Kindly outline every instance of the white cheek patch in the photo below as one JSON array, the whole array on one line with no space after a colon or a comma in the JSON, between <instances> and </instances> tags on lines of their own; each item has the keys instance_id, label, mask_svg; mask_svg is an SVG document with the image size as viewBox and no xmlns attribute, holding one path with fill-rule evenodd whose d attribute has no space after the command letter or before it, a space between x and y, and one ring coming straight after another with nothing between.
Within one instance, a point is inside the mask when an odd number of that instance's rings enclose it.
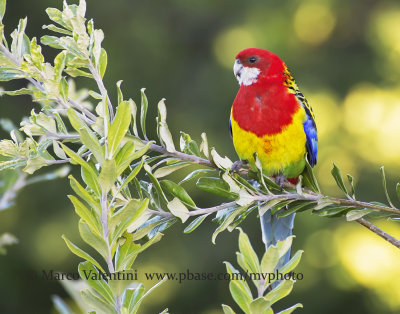
<instances>
[{"instance_id":1,"label":"white cheek patch","mask_svg":"<svg viewBox=\"0 0 400 314\"><path fill-rule=\"evenodd\" d=\"M237 79L240 85L244 85L247 86L251 85L256 82L257 82L258 75L259 75L261 71L257 68L245 67L243 67L237 77Z\"/></svg>"}]
</instances>

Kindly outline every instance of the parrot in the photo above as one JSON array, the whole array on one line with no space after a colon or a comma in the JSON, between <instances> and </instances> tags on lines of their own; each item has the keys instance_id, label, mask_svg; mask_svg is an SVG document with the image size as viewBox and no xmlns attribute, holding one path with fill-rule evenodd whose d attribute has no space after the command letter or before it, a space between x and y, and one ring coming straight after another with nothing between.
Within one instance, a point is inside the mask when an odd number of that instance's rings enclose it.
<instances>
[{"instance_id":1,"label":"parrot","mask_svg":"<svg viewBox=\"0 0 400 314\"><path fill-rule=\"evenodd\" d=\"M317 163L318 145L317 130L313 111L305 97L300 91L285 63L275 54L267 50L256 48L249 48L237 53L233 68L234 74L240 86L232 105L229 123L230 132L239 161L234 163L231 170L237 170L242 167L244 163L255 166L254 156L256 152L265 175L274 177L276 183L282 187L285 180L295 184L305 168L306 159L312 168ZM279 218L269 210L260 217L263 241L267 249L270 245L276 245L277 241L282 241L292 234L295 214L285 217ZM278 264L277 270L290 260L290 249L281 259Z\"/></svg>"}]
</instances>

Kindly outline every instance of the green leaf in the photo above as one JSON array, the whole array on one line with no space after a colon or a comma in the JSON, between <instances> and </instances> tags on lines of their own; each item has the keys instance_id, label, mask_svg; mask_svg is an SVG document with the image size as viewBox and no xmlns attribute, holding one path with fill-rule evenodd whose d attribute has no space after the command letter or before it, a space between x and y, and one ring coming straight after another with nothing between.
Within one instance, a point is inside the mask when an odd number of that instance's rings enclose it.
<instances>
[{"instance_id":1,"label":"green leaf","mask_svg":"<svg viewBox=\"0 0 400 314\"><path fill-rule=\"evenodd\" d=\"M196 169L190 173L183 179L179 182L179 186L180 185L194 179L199 177L200 175L210 173L208 172L216 171L213 169Z\"/></svg>"},{"instance_id":2,"label":"green leaf","mask_svg":"<svg viewBox=\"0 0 400 314\"><path fill-rule=\"evenodd\" d=\"M8 95L12 96L23 95L31 95L33 94L33 90L26 88L20 88L22 89L11 91L0 91L0 95Z\"/></svg>"},{"instance_id":3,"label":"green leaf","mask_svg":"<svg viewBox=\"0 0 400 314\"><path fill-rule=\"evenodd\" d=\"M175 216L181 219L183 223L190 217L189 212L185 205L178 199L180 198L175 197L172 201L168 202L167 206L171 213Z\"/></svg>"},{"instance_id":4,"label":"green leaf","mask_svg":"<svg viewBox=\"0 0 400 314\"><path fill-rule=\"evenodd\" d=\"M165 276L164 279L160 281L149 289L136 303L133 308L131 312L133 313L137 313L139 307L144 298L148 296L154 289L158 287L168 279Z\"/></svg>"},{"instance_id":5,"label":"green leaf","mask_svg":"<svg viewBox=\"0 0 400 314\"><path fill-rule=\"evenodd\" d=\"M120 143L125 136L128 130L130 124L131 118L131 110L129 102L125 101L119 104L116 115L110 127L108 137L108 148L111 159L117 150Z\"/></svg>"},{"instance_id":6,"label":"green leaf","mask_svg":"<svg viewBox=\"0 0 400 314\"><path fill-rule=\"evenodd\" d=\"M185 153L192 155L199 156L201 156L199 148L196 142L197 141L192 140L189 134L183 133L185 132L179 132L181 133L180 142L180 150Z\"/></svg>"},{"instance_id":7,"label":"green leaf","mask_svg":"<svg viewBox=\"0 0 400 314\"><path fill-rule=\"evenodd\" d=\"M279 271L281 273L284 275L284 274L289 273L295 269L299 263L301 259L302 255L304 251L300 250L298 250L287 263L283 266L281 268Z\"/></svg>"},{"instance_id":8,"label":"green leaf","mask_svg":"<svg viewBox=\"0 0 400 314\"><path fill-rule=\"evenodd\" d=\"M73 204L75 209L75 211L80 218L87 223L92 232L97 234L100 238L101 234L102 227L97 215L96 215L74 196L69 194L69 198Z\"/></svg>"},{"instance_id":9,"label":"green leaf","mask_svg":"<svg viewBox=\"0 0 400 314\"><path fill-rule=\"evenodd\" d=\"M140 122L141 128L145 139L148 140L146 133L146 118L148 106L148 100L146 95L145 94L145 88L142 88L141 91L141 105Z\"/></svg>"},{"instance_id":10,"label":"green leaf","mask_svg":"<svg viewBox=\"0 0 400 314\"><path fill-rule=\"evenodd\" d=\"M232 193L228 184L223 180L219 178L211 177L202 177L197 181L196 185L198 188L204 191L215 194L228 199L233 200L237 199L239 195L237 194L239 193Z\"/></svg>"},{"instance_id":11,"label":"green leaf","mask_svg":"<svg viewBox=\"0 0 400 314\"><path fill-rule=\"evenodd\" d=\"M331 171L332 175L334 178L339 188L347 195L349 194L345 185L343 179L340 169L334 164L333 163L333 167Z\"/></svg>"},{"instance_id":12,"label":"green leaf","mask_svg":"<svg viewBox=\"0 0 400 314\"><path fill-rule=\"evenodd\" d=\"M264 254L261 263L261 267L262 273L273 273L275 270L280 258L290 249L294 236L290 236L285 239L286 240L280 241L278 241L276 245L272 245L268 247L268 248Z\"/></svg>"},{"instance_id":13,"label":"green leaf","mask_svg":"<svg viewBox=\"0 0 400 314\"><path fill-rule=\"evenodd\" d=\"M119 189L119 191L126 187L137 175L141 169L144 163L145 158L143 157L140 163L136 165L133 169L125 179Z\"/></svg>"},{"instance_id":14,"label":"green leaf","mask_svg":"<svg viewBox=\"0 0 400 314\"><path fill-rule=\"evenodd\" d=\"M115 160L113 159L106 159L103 164L99 177L98 176L99 183L101 187L104 194L107 194L113 186L117 178Z\"/></svg>"},{"instance_id":15,"label":"green leaf","mask_svg":"<svg viewBox=\"0 0 400 314\"><path fill-rule=\"evenodd\" d=\"M215 165L220 169L227 170L231 170L233 164L232 162L229 158L225 156L224 158L219 155L213 147L211 150L211 153L212 159Z\"/></svg>"},{"instance_id":16,"label":"green leaf","mask_svg":"<svg viewBox=\"0 0 400 314\"><path fill-rule=\"evenodd\" d=\"M220 222L220 226L215 230L212 236L212 243L215 244L216 236L217 238L218 234L227 229L229 226L238 215L248 207L241 207L235 208L227 208L226 213L223 218L222 222Z\"/></svg>"},{"instance_id":17,"label":"green leaf","mask_svg":"<svg viewBox=\"0 0 400 314\"><path fill-rule=\"evenodd\" d=\"M79 222L79 231L80 235L83 240L97 251L105 258L109 254L106 242L105 243L104 239L95 233L92 233L89 226L81 219Z\"/></svg>"},{"instance_id":18,"label":"green leaf","mask_svg":"<svg viewBox=\"0 0 400 314\"><path fill-rule=\"evenodd\" d=\"M139 283L135 289L127 289L123 301L123 307L127 309L129 313L132 313L133 309L134 306L144 293L144 287L142 283Z\"/></svg>"},{"instance_id":19,"label":"green leaf","mask_svg":"<svg viewBox=\"0 0 400 314\"><path fill-rule=\"evenodd\" d=\"M0 0L0 22L2 21L5 13L6 7L6 0Z\"/></svg>"},{"instance_id":20,"label":"green leaf","mask_svg":"<svg viewBox=\"0 0 400 314\"><path fill-rule=\"evenodd\" d=\"M116 270L117 272L122 271L126 269L130 269L130 268L134 261L137 255L137 251L141 248L141 245L133 242L133 237L131 233L125 232L123 236L125 239L125 241L117 247L116 251L115 260Z\"/></svg>"},{"instance_id":21,"label":"green leaf","mask_svg":"<svg viewBox=\"0 0 400 314\"><path fill-rule=\"evenodd\" d=\"M78 267L78 271L82 279L86 282L107 301L111 305L115 306L115 302L114 297L110 288L107 283L100 275L97 269L89 262L81 262Z\"/></svg>"},{"instance_id":22,"label":"green leaf","mask_svg":"<svg viewBox=\"0 0 400 314\"><path fill-rule=\"evenodd\" d=\"M5 67L0 67L0 81L10 81L10 80L26 78L27 77L24 73L17 69Z\"/></svg>"},{"instance_id":23,"label":"green leaf","mask_svg":"<svg viewBox=\"0 0 400 314\"><path fill-rule=\"evenodd\" d=\"M314 209L315 207L315 202L311 201L304 201L300 200L302 201L296 201L288 205L288 208L276 214L276 216L280 218L289 216L294 213L297 212L301 212L310 209Z\"/></svg>"},{"instance_id":24,"label":"green leaf","mask_svg":"<svg viewBox=\"0 0 400 314\"><path fill-rule=\"evenodd\" d=\"M113 230L115 226L112 238L112 243L114 243L126 230L129 226L131 224L137 219L146 211L148 207L149 201L148 199L144 199L143 201L132 199L121 209L111 217L110 224L110 229Z\"/></svg>"},{"instance_id":25,"label":"green leaf","mask_svg":"<svg viewBox=\"0 0 400 314\"><path fill-rule=\"evenodd\" d=\"M208 141L207 138L206 133L202 132L204 133L201 134L202 142L200 146L200 150L205 156L208 160L210 157L208 145Z\"/></svg>"},{"instance_id":26,"label":"green leaf","mask_svg":"<svg viewBox=\"0 0 400 314\"><path fill-rule=\"evenodd\" d=\"M158 134L161 142L168 152L174 152L176 151L172 137L171 133L166 122L167 112L165 104L165 99L161 99L158 104Z\"/></svg>"},{"instance_id":27,"label":"green leaf","mask_svg":"<svg viewBox=\"0 0 400 314\"><path fill-rule=\"evenodd\" d=\"M251 302L250 305L250 313L252 314L269 313L273 314L273 312L271 309L271 303L264 299L266 298L263 297L259 297Z\"/></svg>"},{"instance_id":28,"label":"green leaf","mask_svg":"<svg viewBox=\"0 0 400 314\"><path fill-rule=\"evenodd\" d=\"M183 232L186 233L190 233L196 229L202 223L206 217L210 215L211 214L204 214L206 215L202 215L193 220L184 230Z\"/></svg>"},{"instance_id":29,"label":"green leaf","mask_svg":"<svg viewBox=\"0 0 400 314\"><path fill-rule=\"evenodd\" d=\"M73 128L78 132L83 128L83 129L87 129L89 132L90 130L85 122L79 117L77 112L72 108L69 108L67 111L67 115L70 122Z\"/></svg>"},{"instance_id":30,"label":"green leaf","mask_svg":"<svg viewBox=\"0 0 400 314\"><path fill-rule=\"evenodd\" d=\"M101 210L100 211L99 203L94 199L90 193L86 191L78 181L71 175L67 177L70 179L70 184L74 192L83 200L94 210L99 214L100 214Z\"/></svg>"},{"instance_id":31,"label":"green leaf","mask_svg":"<svg viewBox=\"0 0 400 314\"><path fill-rule=\"evenodd\" d=\"M63 19L62 12L59 10L55 8L47 8L46 10L47 16L48 14L49 19L58 24L72 31L72 27L71 27L64 22Z\"/></svg>"},{"instance_id":32,"label":"green leaf","mask_svg":"<svg viewBox=\"0 0 400 314\"><path fill-rule=\"evenodd\" d=\"M51 31L63 34L70 36L72 36L72 32L63 28L57 27L57 26L53 24L48 24L50 25L43 25L42 28L45 29L49 29Z\"/></svg>"},{"instance_id":33,"label":"green leaf","mask_svg":"<svg viewBox=\"0 0 400 314\"><path fill-rule=\"evenodd\" d=\"M291 314L295 309L299 308L303 308L303 305L299 303L296 304L289 308L279 312L279 313L276 314Z\"/></svg>"},{"instance_id":34,"label":"green leaf","mask_svg":"<svg viewBox=\"0 0 400 314\"><path fill-rule=\"evenodd\" d=\"M54 36L45 35L40 38L40 42L44 45L46 45L56 49L63 49L63 48L60 44L60 40L58 37Z\"/></svg>"},{"instance_id":35,"label":"green leaf","mask_svg":"<svg viewBox=\"0 0 400 314\"><path fill-rule=\"evenodd\" d=\"M400 200L400 183L397 183L396 188L396 193L399 200Z\"/></svg>"},{"instance_id":36,"label":"green leaf","mask_svg":"<svg viewBox=\"0 0 400 314\"><path fill-rule=\"evenodd\" d=\"M65 153L70 157L72 161L82 166L83 171L86 171L85 176L86 174L86 178L85 182L88 183L87 179L90 179L90 184L88 184L97 195L101 195L100 190L97 179L98 179L98 176L95 170L90 166L88 162L84 161L81 157L62 143L59 143L62 147Z\"/></svg>"},{"instance_id":37,"label":"green leaf","mask_svg":"<svg viewBox=\"0 0 400 314\"><path fill-rule=\"evenodd\" d=\"M394 207L393 203L392 203L387 190L387 185L385 172L384 167L383 165L380 169L381 171L382 178L382 182L385 194L388 202L391 207Z\"/></svg>"},{"instance_id":38,"label":"green leaf","mask_svg":"<svg viewBox=\"0 0 400 314\"><path fill-rule=\"evenodd\" d=\"M37 157L29 158L27 161L26 167L22 170L25 172L32 174L37 170L45 166L47 166L46 160L42 157L40 156L35 156Z\"/></svg>"},{"instance_id":39,"label":"green leaf","mask_svg":"<svg viewBox=\"0 0 400 314\"><path fill-rule=\"evenodd\" d=\"M12 160L0 162L0 171L7 169L13 169L26 165L27 161L22 159L15 159L17 160Z\"/></svg>"},{"instance_id":40,"label":"green leaf","mask_svg":"<svg viewBox=\"0 0 400 314\"><path fill-rule=\"evenodd\" d=\"M158 180L154 176L151 172L151 168L146 162L143 167L149 177L161 199L166 203L168 203L168 200L165 195L162 189Z\"/></svg>"},{"instance_id":41,"label":"green leaf","mask_svg":"<svg viewBox=\"0 0 400 314\"><path fill-rule=\"evenodd\" d=\"M238 280L231 280L229 286L232 297L242 310L246 313L250 313L250 304L253 300L251 292L249 287L246 281L240 278L240 274L238 270L233 267L229 262L224 262L226 266L228 272L232 278L232 274L238 274Z\"/></svg>"},{"instance_id":42,"label":"green leaf","mask_svg":"<svg viewBox=\"0 0 400 314\"><path fill-rule=\"evenodd\" d=\"M145 250L152 245L156 243L161 239L163 235L161 233L157 232L151 239L142 245L134 244L132 236L125 232L124 236L126 240L123 244L117 248L116 259L116 268L120 270L126 269L130 268L134 261L137 255Z\"/></svg>"},{"instance_id":43,"label":"green leaf","mask_svg":"<svg viewBox=\"0 0 400 314\"><path fill-rule=\"evenodd\" d=\"M101 146L96 136L87 128L81 128L79 131L81 141L93 154L97 161L102 165L104 162L104 150Z\"/></svg>"},{"instance_id":44,"label":"green leaf","mask_svg":"<svg viewBox=\"0 0 400 314\"><path fill-rule=\"evenodd\" d=\"M83 300L89 307L94 309L100 313L108 313L112 314L117 312L114 307L107 302L102 298L96 295L88 289L85 289L81 291L81 296Z\"/></svg>"},{"instance_id":45,"label":"green leaf","mask_svg":"<svg viewBox=\"0 0 400 314\"><path fill-rule=\"evenodd\" d=\"M181 161L183 162L178 162L173 164L162 167L159 168L154 171L154 176L157 178L161 178L166 176L174 172L187 166L191 165L191 163L189 162Z\"/></svg>"},{"instance_id":46,"label":"green leaf","mask_svg":"<svg viewBox=\"0 0 400 314\"><path fill-rule=\"evenodd\" d=\"M185 189L174 182L169 180L161 180L160 183L161 187L183 202L184 204L189 206L194 207L196 206L194 202Z\"/></svg>"},{"instance_id":47,"label":"green leaf","mask_svg":"<svg viewBox=\"0 0 400 314\"><path fill-rule=\"evenodd\" d=\"M103 78L107 67L107 59L108 61L106 50L103 48L101 48L99 63L99 71L101 78Z\"/></svg>"},{"instance_id":48,"label":"green leaf","mask_svg":"<svg viewBox=\"0 0 400 314\"><path fill-rule=\"evenodd\" d=\"M375 211L376 210L366 209L363 209L359 210L350 210L350 211L346 213L346 220L349 221L353 221L363 217L364 216Z\"/></svg>"},{"instance_id":49,"label":"green leaf","mask_svg":"<svg viewBox=\"0 0 400 314\"><path fill-rule=\"evenodd\" d=\"M105 272L98 262L94 259L87 253L78 247L74 244L64 235L62 235L63 240L64 240L71 252L80 257L91 263L97 267L102 273L106 273Z\"/></svg>"},{"instance_id":50,"label":"green leaf","mask_svg":"<svg viewBox=\"0 0 400 314\"><path fill-rule=\"evenodd\" d=\"M349 212L349 211L354 209L354 207L350 206L344 206L336 205L334 204L323 208L322 210L316 211L313 210L313 214L324 217L339 217L343 216Z\"/></svg>"},{"instance_id":51,"label":"green leaf","mask_svg":"<svg viewBox=\"0 0 400 314\"><path fill-rule=\"evenodd\" d=\"M289 295L293 288L294 282L291 280L284 280L274 289L270 292L264 297L266 301L270 302L270 304L272 304Z\"/></svg>"},{"instance_id":52,"label":"green leaf","mask_svg":"<svg viewBox=\"0 0 400 314\"><path fill-rule=\"evenodd\" d=\"M350 185L350 189L349 193L352 198L355 199L355 195L354 180L352 176L348 174L347 173L347 177Z\"/></svg>"},{"instance_id":53,"label":"green leaf","mask_svg":"<svg viewBox=\"0 0 400 314\"><path fill-rule=\"evenodd\" d=\"M223 307L224 314L235 314L235 313L230 306L223 304L222 305L222 309Z\"/></svg>"},{"instance_id":54,"label":"green leaf","mask_svg":"<svg viewBox=\"0 0 400 314\"><path fill-rule=\"evenodd\" d=\"M122 153L122 148L120 151L117 155L116 157L117 167L117 175L119 175L129 166L131 162L143 156L148 150L152 142L148 142L144 147L139 150L131 149L131 153L127 154L126 153ZM130 149L129 146L128 149Z\"/></svg>"},{"instance_id":55,"label":"green leaf","mask_svg":"<svg viewBox=\"0 0 400 314\"><path fill-rule=\"evenodd\" d=\"M259 263L259 261L257 255L254 250L246 233L244 233L242 229L238 227L239 233L240 231L239 238L239 249L243 256L246 268L249 272L256 273L261 273L261 269Z\"/></svg>"}]
</instances>

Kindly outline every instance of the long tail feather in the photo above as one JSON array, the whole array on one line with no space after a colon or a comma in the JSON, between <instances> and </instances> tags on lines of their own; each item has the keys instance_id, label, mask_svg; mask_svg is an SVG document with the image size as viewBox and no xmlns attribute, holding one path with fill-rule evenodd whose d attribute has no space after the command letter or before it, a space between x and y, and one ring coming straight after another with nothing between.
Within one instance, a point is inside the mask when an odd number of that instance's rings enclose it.
<instances>
[{"instance_id":1,"label":"long tail feather","mask_svg":"<svg viewBox=\"0 0 400 314\"><path fill-rule=\"evenodd\" d=\"M270 245L276 245L277 241L281 241L292 235L292 231L294 226L294 222L295 214L285 217L277 218L276 213L272 215L269 209L264 215L260 217L261 226L262 234L263 241L267 250ZM278 270L287 263L290 259L291 250L289 249L285 255L281 257L277 266L277 270ZM274 288L281 282L277 281L270 285Z\"/></svg>"}]
</instances>

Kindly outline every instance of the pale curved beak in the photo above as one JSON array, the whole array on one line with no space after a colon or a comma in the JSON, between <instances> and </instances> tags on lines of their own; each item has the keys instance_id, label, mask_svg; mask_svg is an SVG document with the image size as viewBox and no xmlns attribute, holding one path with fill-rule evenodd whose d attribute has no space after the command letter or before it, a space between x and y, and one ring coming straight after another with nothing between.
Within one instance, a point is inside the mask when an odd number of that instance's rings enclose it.
<instances>
[{"instance_id":1,"label":"pale curved beak","mask_svg":"<svg viewBox=\"0 0 400 314\"><path fill-rule=\"evenodd\" d=\"M236 59L233 67L234 74L238 81L239 81L240 77L241 77L241 73L243 69L243 66L239 59Z\"/></svg>"}]
</instances>

